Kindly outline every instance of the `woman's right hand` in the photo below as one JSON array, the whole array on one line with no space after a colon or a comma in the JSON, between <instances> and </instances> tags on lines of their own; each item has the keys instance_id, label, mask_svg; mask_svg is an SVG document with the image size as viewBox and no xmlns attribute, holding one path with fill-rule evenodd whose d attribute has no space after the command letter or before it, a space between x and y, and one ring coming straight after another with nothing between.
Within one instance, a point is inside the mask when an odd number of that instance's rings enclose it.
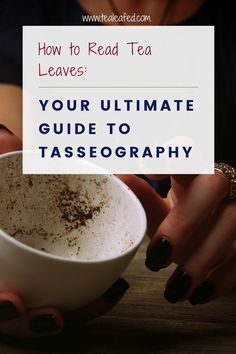
<instances>
[{"instance_id":1,"label":"woman's right hand","mask_svg":"<svg viewBox=\"0 0 236 354\"><path fill-rule=\"evenodd\" d=\"M6 153L12 151L17 151L22 149L22 143L20 139L14 135L6 128L2 125L0 123L0 154Z\"/></svg>"}]
</instances>

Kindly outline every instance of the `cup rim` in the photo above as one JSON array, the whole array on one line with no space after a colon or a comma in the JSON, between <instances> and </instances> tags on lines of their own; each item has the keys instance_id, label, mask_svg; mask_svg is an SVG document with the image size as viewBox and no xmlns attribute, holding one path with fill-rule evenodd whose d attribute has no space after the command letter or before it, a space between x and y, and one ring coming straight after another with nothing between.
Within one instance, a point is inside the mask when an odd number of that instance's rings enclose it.
<instances>
[{"instance_id":1,"label":"cup rim","mask_svg":"<svg viewBox=\"0 0 236 354\"><path fill-rule=\"evenodd\" d=\"M140 201L132 190L122 181L115 175L108 172L107 171L107 175L117 183L125 190L136 203L137 208L139 213L139 219L142 219L141 226L140 237L136 237L132 245L125 251L118 255L101 259L90 260L71 258L48 253L37 249L23 243L17 240L4 231L0 224L0 236L6 241L26 252L32 253L39 256L56 261L63 261L67 263L95 264L104 263L117 260L126 256L127 256L140 246L146 234L147 226L147 217L144 209ZM21 155L23 156L23 151L12 151L0 155L0 160L6 158L10 156Z\"/></svg>"}]
</instances>

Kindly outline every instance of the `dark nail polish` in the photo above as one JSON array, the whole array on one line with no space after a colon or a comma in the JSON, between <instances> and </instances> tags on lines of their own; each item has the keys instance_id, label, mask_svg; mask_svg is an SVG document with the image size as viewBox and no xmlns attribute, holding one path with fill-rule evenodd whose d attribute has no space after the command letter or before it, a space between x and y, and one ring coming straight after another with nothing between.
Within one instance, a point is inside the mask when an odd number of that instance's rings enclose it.
<instances>
[{"instance_id":1,"label":"dark nail polish","mask_svg":"<svg viewBox=\"0 0 236 354\"><path fill-rule=\"evenodd\" d=\"M209 298L214 294L214 290L213 285L209 282L204 282L197 288L195 290L192 295L189 299L189 302L193 305L199 304L203 302Z\"/></svg>"},{"instance_id":2,"label":"dark nail polish","mask_svg":"<svg viewBox=\"0 0 236 354\"><path fill-rule=\"evenodd\" d=\"M174 303L178 302L186 293L189 289L192 283L192 279L191 278L188 274L183 271L179 270L171 281L170 283L167 287L164 294L165 297L169 302Z\"/></svg>"},{"instance_id":3,"label":"dark nail polish","mask_svg":"<svg viewBox=\"0 0 236 354\"><path fill-rule=\"evenodd\" d=\"M40 315L31 319L30 323L30 327L33 332L40 333L45 333L56 332L60 330L60 328L56 322L56 320L55 315L51 314L42 314L44 315Z\"/></svg>"},{"instance_id":4,"label":"dark nail polish","mask_svg":"<svg viewBox=\"0 0 236 354\"><path fill-rule=\"evenodd\" d=\"M145 263L146 267L153 271L157 271L161 269L167 261L170 256L172 252L172 246L168 240L164 237L161 237L153 247L148 254Z\"/></svg>"},{"instance_id":5,"label":"dark nail polish","mask_svg":"<svg viewBox=\"0 0 236 354\"><path fill-rule=\"evenodd\" d=\"M16 307L16 306L13 301L7 300L5 301L0 302L0 321L7 321L15 319L20 317L21 315L21 314Z\"/></svg>"},{"instance_id":6,"label":"dark nail polish","mask_svg":"<svg viewBox=\"0 0 236 354\"><path fill-rule=\"evenodd\" d=\"M117 282L103 295L104 299L108 302L114 302L125 294L129 287L129 285L127 281L121 278L117 280Z\"/></svg>"}]
</instances>

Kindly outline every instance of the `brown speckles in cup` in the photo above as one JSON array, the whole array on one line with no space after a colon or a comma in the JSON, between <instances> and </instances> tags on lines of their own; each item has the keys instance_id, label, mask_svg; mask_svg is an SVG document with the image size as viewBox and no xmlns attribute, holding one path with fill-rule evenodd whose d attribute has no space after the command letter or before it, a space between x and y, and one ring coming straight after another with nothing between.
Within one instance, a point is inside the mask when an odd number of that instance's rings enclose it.
<instances>
[{"instance_id":1,"label":"brown speckles in cup","mask_svg":"<svg viewBox=\"0 0 236 354\"><path fill-rule=\"evenodd\" d=\"M65 229L69 232L74 229L78 229L81 227L86 227L87 223L100 213L104 204L105 203L101 202L96 206L94 206L87 195L81 195L80 192L71 191L67 186L59 193L58 207L61 213L61 217L65 222Z\"/></svg>"},{"instance_id":2,"label":"brown speckles in cup","mask_svg":"<svg viewBox=\"0 0 236 354\"><path fill-rule=\"evenodd\" d=\"M109 176L95 175L22 175L22 166L21 155L15 155L0 161L0 175L2 182L0 189L0 227L15 239L32 247L44 252L65 257L77 257L88 260L104 258L119 254L127 250L133 244L129 233L125 233L129 211L120 193L119 187L112 187Z\"/></svg>"}]
</instances>

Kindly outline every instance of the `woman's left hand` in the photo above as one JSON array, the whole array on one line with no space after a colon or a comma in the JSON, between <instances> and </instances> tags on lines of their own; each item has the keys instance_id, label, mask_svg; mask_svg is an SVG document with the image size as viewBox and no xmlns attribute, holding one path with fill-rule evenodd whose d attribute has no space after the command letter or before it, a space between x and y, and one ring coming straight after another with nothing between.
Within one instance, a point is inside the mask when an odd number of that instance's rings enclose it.
<instances>
[{"instance_id":1,"label":"woman's left hand","mask_svg":"<svg viewBox=\"0 0 236 354\"><path fill-rule=\"evenodd\" d=\"M12 336L23 337L33 337L53 335L60 333L63 329L66 326L85 322L98 317L104 314L110 310L122 299L129 287L129 284L122 278L117 280L109 290L102 296L86 306L77 310L65 313L63 313L56 307L52 306L48 306L41 308L27 308L22 298L15 293L11 293L4 291L0 291L0 333ZM22 142L6 128L0 124L0 154L22 149Z\"/></svg>"},{"instance_id":2,"label":"woman's left hand","mask_svg":"<svg viewBox=\"0 0 236 354\"><path fill-rule=\"evenodd\" d=\"M137 177L130 175L119 176L136 194L142 203L146 211L148 219L148 234L152 238L147 250L146 266L153 271L158 271L162 268L169 266L173 261L178 266L166 284L165 298L172 303L188 299L193 305L207 302L228 292L236 286L236 249L235 245L236 235L236 203L228 201L230 182L222 173L215 173L214 175L180 176L171 176L171 188L166 199L162 199L146 182Z\"/></svg>"}]
</instances>

